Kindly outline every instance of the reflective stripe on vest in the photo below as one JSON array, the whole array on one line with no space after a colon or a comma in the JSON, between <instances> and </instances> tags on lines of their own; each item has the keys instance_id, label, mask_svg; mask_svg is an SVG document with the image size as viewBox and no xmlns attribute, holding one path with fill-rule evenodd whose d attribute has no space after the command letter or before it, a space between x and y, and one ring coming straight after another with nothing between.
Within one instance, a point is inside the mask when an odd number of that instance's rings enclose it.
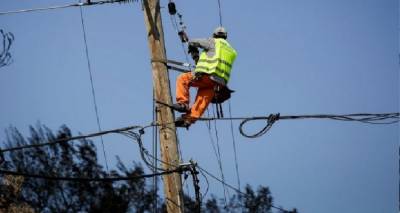
<instances>
[{"instance_id":1,"label":"reflective stripe on vest","mask_svg":"<svg viewBox=\"0 0 400 213\"><path fill-rule=\"evenodd\" d=\"M215 39L215 55L212 57L208 57L205 51L202 52L196 67L195 72L199 72L216 75L224 79L228 83L232 66L237 54L235 50L231 47L229 43L223 39Z\"/></svg>"}]
</instances>

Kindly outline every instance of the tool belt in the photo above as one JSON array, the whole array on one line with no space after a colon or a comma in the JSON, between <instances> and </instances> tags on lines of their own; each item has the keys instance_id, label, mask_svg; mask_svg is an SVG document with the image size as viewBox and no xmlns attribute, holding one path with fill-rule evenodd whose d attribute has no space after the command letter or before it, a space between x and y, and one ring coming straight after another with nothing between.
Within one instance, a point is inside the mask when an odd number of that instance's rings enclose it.
<instances>
[{"instance_id":1,"label":"tool belt","mask_svg":"<svg viewBox=\"0 0 400 213\"><path fill-rule=\"evenodd\" d=\"M231 98L231 93L233 93L235 91L230 89L225 85L222 85L222 84L215 81L217 83L214 87L214 96L211 102L211 103L218 104L222 103ZM200 79L205 75L209 75L210 74L202 73L195 73L195 75L192 81L196 81Z\"/></svg>"},{"instance_id":2,"label":"tool belt","mask_svg":"<svg viewBox=\"0 0 400 213\"><path fill-rule=\"evenodd\" d=\"M215 94L211 102L217 104L218 104L222 103L231 98L231 93L235 92L234 91L230 89L226 86L217 84L214 88Z\"/></svg>"}]
</instances>

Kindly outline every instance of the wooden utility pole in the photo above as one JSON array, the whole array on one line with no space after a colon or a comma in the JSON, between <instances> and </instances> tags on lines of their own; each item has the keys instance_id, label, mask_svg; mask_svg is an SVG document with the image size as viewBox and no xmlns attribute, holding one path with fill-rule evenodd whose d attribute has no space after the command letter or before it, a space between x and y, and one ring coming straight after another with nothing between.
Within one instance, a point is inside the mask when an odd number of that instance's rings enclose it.
<instances>
[{"instance_id":1,"label":"wooden utility pole","mask_svg":"<svg viewBox=\"0 0 400 213\"><path fill-rule=\"evenodd\" d=\"M155 100L170 104L172 103L172 98L170 92L170 87L167 66L161 62L166 60L166 55L160 9L160 4L159 0L143 0L144 17L147 30L148 43L152 60L152 68L154 95ZM168 164L163 163L163 168L167 170L176 168L180 163L177 145L177 141L176 128L174 122L174 116L172 111L169 107L161 106L157 108L157 123L161 125L159 129L160 144L162 160ZM165 197L168 213L183 213L183 202L182 183L180 174L174 173L163 177Z\"/></svg>"}]
</instances>

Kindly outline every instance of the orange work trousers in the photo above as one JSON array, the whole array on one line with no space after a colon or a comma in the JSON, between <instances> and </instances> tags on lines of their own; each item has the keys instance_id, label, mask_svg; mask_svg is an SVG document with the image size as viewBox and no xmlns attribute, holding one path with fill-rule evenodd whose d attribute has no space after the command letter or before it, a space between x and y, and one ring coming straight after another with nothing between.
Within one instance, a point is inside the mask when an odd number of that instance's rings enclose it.
<instances>
[{"instance_id":1,"label":"orange work trousers","mask_svg":"<svg viewBox=\"0 0 400 213\"><path fill-rule=\"evenodd\" d=\"M189 106L190 98L190 93L189 91L190 87L197 87L198 89L196 98L194 103L190 109L183 117L188 119L192 123L202 116L202 115L209 105L213 98L215 93L214 88L217 84L216 82L210 79L209 75L205 74L198 77L194 78L194 75L190 72L179 75L176 82L176 99L177 103L184 104Z\"/></svg>"}]
</instances>

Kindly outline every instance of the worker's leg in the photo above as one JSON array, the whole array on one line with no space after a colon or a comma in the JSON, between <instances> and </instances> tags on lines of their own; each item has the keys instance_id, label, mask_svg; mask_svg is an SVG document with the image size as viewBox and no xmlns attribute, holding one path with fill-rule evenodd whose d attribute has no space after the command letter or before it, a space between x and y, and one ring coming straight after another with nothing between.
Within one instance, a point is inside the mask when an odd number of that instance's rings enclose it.
<instances>
[{"instance_id":1,"label":"worker's leg","mask_svg":"<svg viewBox=\"0 0 400 213\"><path fill-rule=\"evenodd\" d=\"M177 103L182 104L186 104L184 105L189 106L190 96L189 89L190 85L189 85L193 78L193 76L191 72L187 72L189 73L184 73L178 76L176 83L176 99Z\"/></svg>"},{"instance_id":2,"label":"worker's leg","mask_svg":"<svg viewBox=\"0 0 400 213\"><path fill-rule=\"evenodd\" d=\"M196 82L196 86L198 87L198 90L196 98L194 103L190 110L185 116L186 117L193 123L199 118L201 117L204 112L207 108L214 96L214 87L216 83L210 79L209 78L208 76L203 76L200 80Z\"/></svg>"},{"instance_id":3,"label":"worker's leg","mask_svg":"<svg viewBox=\"0 0 400 213\"><path fill-rule=\"evenodd\" d=\"M195 102L194 103L190 110L190 113L187 114L187 117L190 118L190 119L192 123L194 122L203 115L204 112L207 108L214 96L214 88L199 88L198 91Z\"/></svg>"}]
</instances>

